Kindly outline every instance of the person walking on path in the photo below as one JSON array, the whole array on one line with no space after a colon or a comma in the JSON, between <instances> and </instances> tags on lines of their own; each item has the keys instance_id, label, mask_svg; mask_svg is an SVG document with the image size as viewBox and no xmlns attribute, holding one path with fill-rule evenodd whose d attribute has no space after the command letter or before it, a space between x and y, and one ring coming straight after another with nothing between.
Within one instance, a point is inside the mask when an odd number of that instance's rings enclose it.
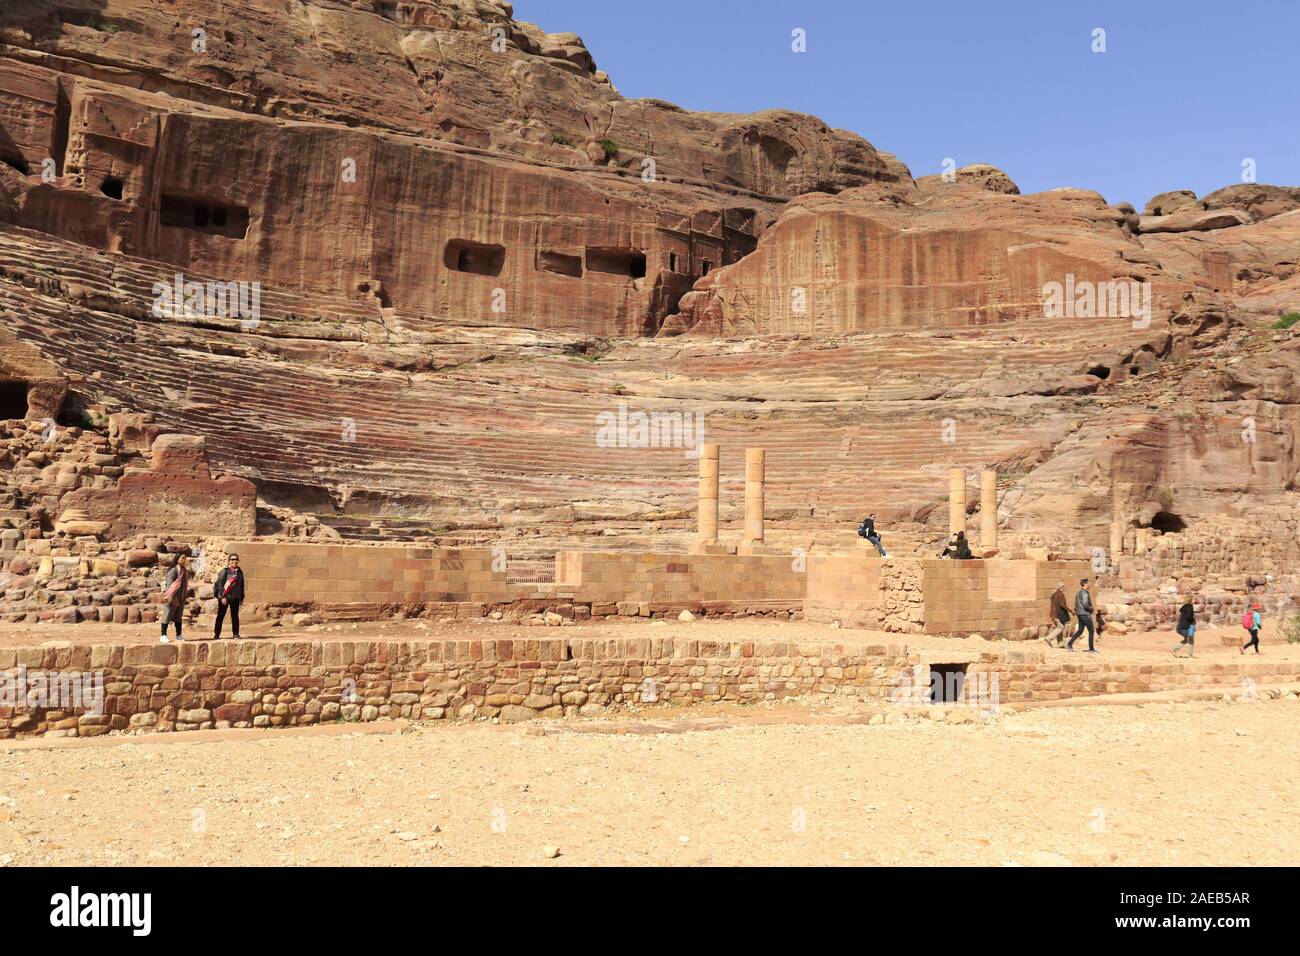
<instances>
[{"instance_id":1,"label":"person walking on path","mask_svg":"<svg viewBox=\"0 0 1300 956\"><path fill-rule=\"evenodd\" d=\"M1179 611L1179 617L1176 630L1182 639L1173 649L1172 654L1177 657L1181 648L1186 645L1188 651L1187 658L1194 657L1195 616L1194 609L1190 597L1186 597Z\"/></svg>"},{"instance_id":2,"label":"person walking on path","mask_svg":"<svg viewBox=\"0 0 1300 956\"><path fill-rule=\"evenodd\" d=\"M881 537L875 527L875 521L876 515L873 513L867 517L863 519L858 529L859 536L864 538L870 542L878 552L881 558L887 557L887 553L884 550Z\"/></svg>"},{"instance_id":3,"label":"person walking on path","mask_svg":"<svg viewBox=\"0 0 1300 956\"><path fill-rule=\"evenodd\" d=\"M1064 642L1066 629L1070 617L1065 590L1064 582L1060 582L1051 596L1050 619L1051 627L1044 639L1047 643L1059 646Z\"/></svg>"},{"instance_id":4,"label":"person walking on path","mask_svg":"<svg viewBox=\"0 0 1300 956\"><path fill-rule=\"evenodd\" d=\"M189 556L183 554L178 556L176 563L168 572L163 584L163 607L161 615L161 628L160 643L168 643L168 623L174 624L176 641L183 641L182 630L184 606L189 586Z\"/></svg>"},{"instance_id":5,"label":"person walking on path","mask_svg":"<svg viewBox=\"0 0 1300 956\"><path fill-rule=\"evenodd\" d=\"M220 641L223 622L228 609L230 615L232 632L235 639L240 639L239 609L245 595L245 583L243 573L239 566L239 555L231 554L228 559L228 566L220 572L215 583L214 592L218 600L217 614L215 622L214 639Z\"/></svg>"},{"instance_id":6,"label":"person walking on path","mask_svg":"<svg viewBox=\"0 0 1300 956\"><path fill-rule=\"evenodd\" d=\"M1078 627L1066 646L1067 651L1073 651L1073 644L1086 628L1088 632L1088 653L1097 653L1094 645L1095 639L1095 627L1093 619L1093 606L1091 597L1088 587L1088 579L1081 579L1080 588L1075 597L1074 608L1078 621Z\"/></svg>"},{"instance_id":7,"label":"person walking on path","mask_svg":"<svg viewBox=\"0 0 1300 956\"><path fill-rule=\"evenodd\" d=\"M1243 655L1246 649L1253 646L1257 655L1260 653L1259 634L1262 625L1261 612L1262 608L1259 603L1253 603L1250 610L1243 615L1242 625L1250 635L1250 640L1239 650Z\"/></svg>"}]
</instances>

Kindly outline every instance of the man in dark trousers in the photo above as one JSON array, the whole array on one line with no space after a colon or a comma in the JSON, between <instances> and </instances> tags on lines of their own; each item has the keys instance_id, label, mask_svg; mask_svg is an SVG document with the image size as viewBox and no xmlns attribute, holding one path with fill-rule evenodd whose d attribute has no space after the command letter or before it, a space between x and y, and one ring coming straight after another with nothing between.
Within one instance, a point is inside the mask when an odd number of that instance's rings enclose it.
<instances>
[{"instance_id":1,"label":"man in dark trousers","mask_svg":"<svg viewBox=\"0 0 1300 956\"><path fill-rule=\"evenodd\" d=\"M859 527L858 532L859 536L868 540L875 548L879 554L884 559L887 555L883 547L882 540L875 526L875 521L876 515L874 513L863 519Z\"/></svg>"},{"instance_id":2,"label":"man in dark trousers","mask_svg":"<svg viewBox=\"0 0 1300 956\"><path fill-rule=\"evenodd\" d=\"M239 556L231 553L228 560L228 566L222 569L217 578L214 590L218 603L214 634L214 639L220 640L222 627L227 610L229 610L233 635L235 639L239 639L239 608L245 596L245 585L243 573L239 566Z\"/></svg>"},{"instance_id":3,"label":"man in dark trousers","mask_svg":"<svg viewBox=\"0 0 1300 956\"><path fill-rule=\"evenodd\" d=\"M1097 653L1094 646L1095 636L1095 628L1093 618L1093 606L1090 593L1088 589L1088 579L1082 579L1080 583L1080 590L1076 593L1075 602L1075 611L1078 621L1078 628L1065 647L1072 652L1074 643L1086 627L1089 640L1088 653Z\"/></svg>"}]
</instances>

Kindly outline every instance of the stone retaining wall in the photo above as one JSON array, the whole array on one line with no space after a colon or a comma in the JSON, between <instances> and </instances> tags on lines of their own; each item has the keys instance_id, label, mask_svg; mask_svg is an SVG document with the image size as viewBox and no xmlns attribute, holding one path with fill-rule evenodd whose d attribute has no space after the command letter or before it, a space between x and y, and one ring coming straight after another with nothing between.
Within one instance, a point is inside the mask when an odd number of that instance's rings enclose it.
<instances>
[{"instance_id":1,"label":"stone retaining wall","mask_svg":"<svg viewBox=\"0 0 1300 956\"><path fill-rule=\"evenodd\" d=\"M995 559L960 561L938 559L892 558L883 561L873 552L863 550L855 553L809 556L804 616L812 621L878 629L899 633L921 633L964 637L973 633L1016 640L1033 639L1047 625L1051 594L1059 581L1065 580L1071 600L1080 579L1091 576L1087 562L1076 560Z\"/></svg>"},{"instance_id":2,"label":"stone retaining wall","mask_svg":"<svg viewBox=\"0 0 1300 956\"><path fill-rule=\"evenodd\" d=\"M913 669L962 659L948 651L915 652L902 644L798 644L774 641L724 642L647 638L374 642L251 641L0 649L0 672L11 687L20 667L29 688L38 674L102 673L103 713L85 713L86 708L0 706L0 736L94 736L116 731L173 731L211 728L300 726L335 720L495 718L510 722L540 717L591 716L630 703L642 706L717 701L750 703L801 695L830 695L887 701ZM1221 664L1191 661L1139 664L1094 660L1066 663L1046 662L1041 652L1016 650L967 658L968 674L996 673L999 700L1010 703L1109 693L1220 686L1240 692L1246 677L1260 685L1300 679L1300 662L1246 660Z\"/></svg>"}]
</instances>

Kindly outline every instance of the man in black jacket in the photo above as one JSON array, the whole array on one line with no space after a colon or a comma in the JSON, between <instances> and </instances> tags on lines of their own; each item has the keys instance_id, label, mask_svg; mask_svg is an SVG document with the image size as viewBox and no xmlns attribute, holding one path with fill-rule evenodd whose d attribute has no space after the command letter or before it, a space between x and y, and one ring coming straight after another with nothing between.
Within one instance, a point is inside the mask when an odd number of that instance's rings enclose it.
<instances>
[{"instance_id":1,"label":"man in black jacket","mask_svg":"<svg viewBox=\"0 0 1300 956\"><path fill-rule=\"evenodd\" d=\"M1086 628L1088 632L1088 653L1097 653L1094 646L1095 634L1095 627L1093 617L1093 605L1090 593L1088 589L1088 578L1080 581L1080 590L1076 593L1075 602L1075 611L1078 621L1078 628L1065 647L1072 652L1074 643Z\"/></svg>"},{"instance_id":2,"label":"man in black jacket","mask_svg":"<svg viewBox=\"0 0 1300 956\"><path fill-rule=\"evenodd\" d=\"M245 595L244 575L239 566L239 556L231 553L228 560L228 566L219 573L214 590L218 603L214 634L214 639L220 640L222 627L227 610L229 610L233 635L235 639L239 639L239 609Z\"/></svg>"},{"instance_id":3,"label":"man in black jacket","mask_svg":"<svg viewBox=\"0 0 1300 956\"><path fill-rule=\"evenodd\" d=\"M858 535L863 538L867 539L875 548L879 554L884 559L887 555L883 547L882 540L875 527L875 515L874 513L863 519L858 529Z\"/></svg>"}]
</instances>

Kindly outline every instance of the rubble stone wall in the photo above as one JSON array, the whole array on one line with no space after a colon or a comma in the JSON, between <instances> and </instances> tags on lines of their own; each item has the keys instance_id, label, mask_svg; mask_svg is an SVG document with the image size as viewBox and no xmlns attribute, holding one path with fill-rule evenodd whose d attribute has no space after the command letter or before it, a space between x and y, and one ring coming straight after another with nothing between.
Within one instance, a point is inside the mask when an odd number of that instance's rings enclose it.
<instances>
[{"instance_id":1,"label":"rubble stone wall","mask_svg":"<svg viewBox=\"0 0 1300 956\"><path fill-rule=\"evenodd\" d=\"M213 728L302 726L331 721L369 721L382 718L527 720L537 717L593 716L621 706L726 701L745 704L800 695L830 695L882 701L897 699L897 690L909 676L943 659L942 655L913 653L905 645L711 641L676 638L634 638L610 640L473 640L434 642L232 642L191 644L0 648L0 677L10 689L21 670L25 689L36 685L38 674L101 674L102 707L26 706L7 699L0 707L0 736L96 736L115 731L178 731ZM968 675L989 672L983 687L997 688L999 702L1011 703L1110 693L1212 687L1235 691L1252 686L1293 681L1300 675L1300 662L1260 661L1220 664L1183 661L1157 665L1094 661L1076 664L1043 663L1041 654L1013 651L1002 657L969 663Z\"/></svg>"}]
</instances>

